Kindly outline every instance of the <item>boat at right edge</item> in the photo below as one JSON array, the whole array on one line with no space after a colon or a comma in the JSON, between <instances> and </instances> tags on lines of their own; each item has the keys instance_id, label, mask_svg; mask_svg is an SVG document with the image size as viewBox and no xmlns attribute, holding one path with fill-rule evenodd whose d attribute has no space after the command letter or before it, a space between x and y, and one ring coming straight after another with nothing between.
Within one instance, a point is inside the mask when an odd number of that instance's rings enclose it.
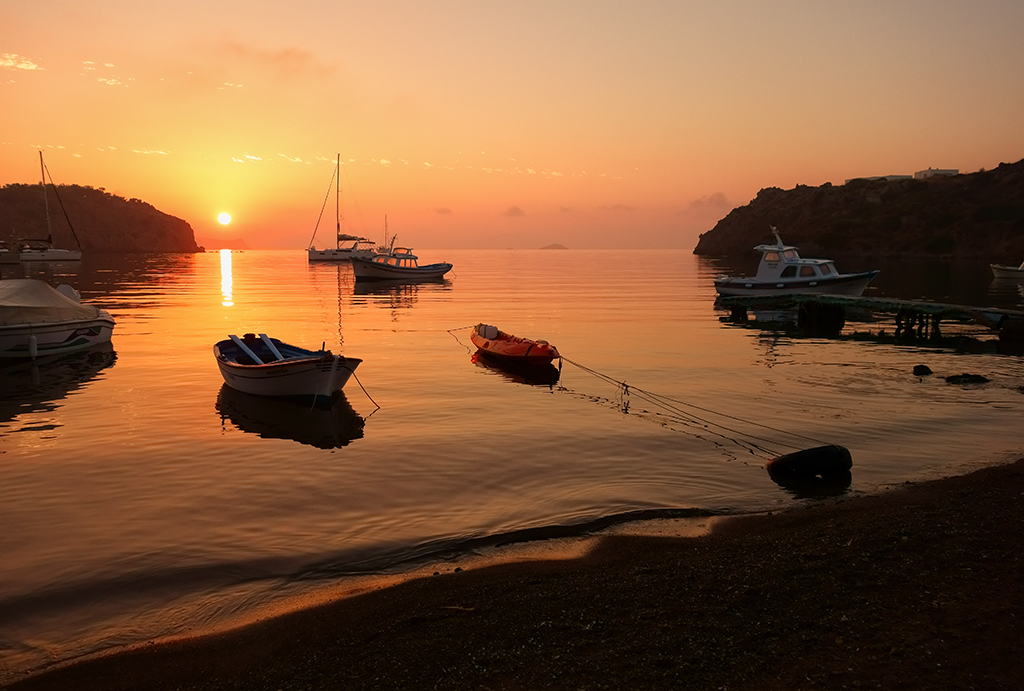
<instances>
[{"instance_id":1,"label":"boat at right edge","mask_svg":"<svg viewBox=\"0 0 1024 691\"><path fill-rule=\"evenodd\" d=\"M860 296L880 271L876 270L853 273L839 273L833 261L828 259L808 259L800 257L797 248L783 243L776 228L772 227L775 243L758 245L754 249L762 254L756 275L752 277L736 277L722 276L713 281L717 291L721 296L776 296L794 294L836 294L852 296Z\"/></svg>"}]
</instances>

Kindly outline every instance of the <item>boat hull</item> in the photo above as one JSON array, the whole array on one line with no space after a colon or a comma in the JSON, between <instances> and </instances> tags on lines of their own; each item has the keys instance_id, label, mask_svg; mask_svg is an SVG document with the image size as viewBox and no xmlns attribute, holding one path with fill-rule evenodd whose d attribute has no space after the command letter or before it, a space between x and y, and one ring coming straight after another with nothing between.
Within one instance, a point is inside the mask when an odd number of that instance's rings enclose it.
<instances>
[{"instance_id":1,"label":"boat hull","mask_svg":"<svg viewBox=\"0 0 1024 691\"><path fill-rule=\"evenodd\" d=\"M100 344L110 342L115 322L108 312L100 310L100 314L94 319L67 321L52 323L37 323L0 326L0 359L27 359L52 355L60 355L84 350Z\"/></svg>"},{"instance_id":2,"label":"boat hull","mask_svg":"<svg viewBox=\"0 0 1024 691\"><path fill-rule=\"evenodd\" d=\"M554 359L561 358L555 347L547 343L520 338L498 331L496 337L488 338L480 334L478 330L474 330L470 337L473 344L477 347L480 354L487 358L503 364L516 364L537 367L551 364Z\"/></svg>"},{"instance_id":3,"label":"boat hull","mask_svg":"<svg viewBox=\"0 0 1024 691\"><path fill-rule=\"evenodd\" d=\"M750 278L727 277L715 280L715 286L718 293L724 296L775 296L795 294L834 294L854 296L861 296L868 285L880 272L876 270L851 274L843 274L830 278L819 278L815 280L787 280L761 281Z\"/></svg>"},{"instance_id":4,"label":"boat hull","mask_svg":"<svg viewBox=\"0 0 1024 691\"><path fill-rule=\"evenodd\" d=\"M1024 279L1024 267L1015 267L995 264L991 264L990 267L995 278L1003 278Z\"/></svg>"},{"instance_id":5,"label":"boat hull","mask_svg":"<svg viewBox=\"0 0 1024 691\"><path fill-rule=\"evenodd\" d=\"M411 280L440 278L453 268L452 264L445 262L415 267L400 267L371 261L357 257L352 257L352 263L353 271L357 280L391 280L402 279Z\"/></svg>"},{"instance_id":6,"label":"boat hull","mask_svg":"<svg viewBox=\"0 0 1024 691\"><path fill-rule=\"evenodd\" d=\"M312 399L316 405L329 405L341 391L360 363L360 359L334 355L328 352L322 354L311 351L306 355L300 355L262 364L242 364L231 355L234 350L232 341L222 341L214 346L214 352L220 372L226 384L236 390L253 395L280 398Z\"/></svg>"},{"instance_id":7,"label":"boat hull","mask_svg":"<svg viewBox=\"0 0 1024 691\"><path fill-rule=\"evenodd\" d=\"M52 249L32 249L20 251L19 258L21 262L36 261L80 261L82 256L82 251L78 250Z\"/></svg>"},{"instance_id":8,"label":"boat hull","mask_svg":"<svg viewBox=\"0 0 1024 691\"><path fill-rule=\"evenodd\" d=\"M368 258L373 256L376 253L372 250L330 249L320 249L308 249L308 261L336 262L349 261L354 257Z\"/></svg>"}]
</instances>

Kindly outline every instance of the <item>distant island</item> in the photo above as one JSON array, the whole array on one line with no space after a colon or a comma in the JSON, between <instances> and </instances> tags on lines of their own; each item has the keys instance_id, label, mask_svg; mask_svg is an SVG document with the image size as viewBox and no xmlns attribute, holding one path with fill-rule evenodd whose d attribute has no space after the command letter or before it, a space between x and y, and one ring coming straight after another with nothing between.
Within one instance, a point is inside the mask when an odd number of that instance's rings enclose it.
<instances>
[{"instance_id":1,"label":"distant island","mask_svg":"<svg viewBox=\"0 0 1024 691\"><path fill-rule=\"evenodd\" d=\"M539 249L549 250L550 249L564 250L569 249L565 246L557 243L553 243L543 247Z\"/></svg>"},{"instance_id":2,"label":"distant island","mask_svg":"<svg viewBox=\"0 0 1024 691\"><path fill-rule=\"evenodd\" d=\"M795 189L764 188L751 203L735 209L700 237L693 253L707 256L748 256L755 245L772 241L771 226L776 227L785 243L798 246L803 256L892 258L933 257L982 260L1016 265L1024 260L1024 160L1012 164L1004 163L989 171L924 179L855 179L839 187L827 183L817 188L798 184Z\"/></svg>"},{"instance_id":3,"label":"distant island","mask_svg":"<svg viewBox=\"0 0 1024 691\"><path fill-rule=\"evenodd\" d=\"M246 250L251 249L243 238L238 238L218 239L216 238L201 238L197 237L195 241L204 248L209 251L224 249L239 250Z\"/></svg>"},{"instance_id":4,"label":"distant island","mask_svg":"<svg viewBox=\"0 0 1024 691\"><path fill-rule=\"evenodd\" d=\"M203 248L196 243L193 230L187 222L162 212L140 199L126 199L93 187L74 185L58 185L55 194L53 186L48 186L47 192L52 240L55 247L101 253L200 252ZM11 241L48 238L43 195L40 185L15 183L0 187L0 240Z\"/></svg>"}]
</instances>

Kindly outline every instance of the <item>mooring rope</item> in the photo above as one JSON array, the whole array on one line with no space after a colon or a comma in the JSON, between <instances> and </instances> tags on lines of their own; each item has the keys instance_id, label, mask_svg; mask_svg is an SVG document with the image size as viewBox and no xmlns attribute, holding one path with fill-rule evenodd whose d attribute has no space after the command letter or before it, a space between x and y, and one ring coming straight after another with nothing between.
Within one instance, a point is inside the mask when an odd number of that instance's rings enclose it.
<instances>
[{"instance_id":1,"label":"mooring rope","mask_svg":"<svg viewBox=\"0 0 1024 691\"><path fill-rule=\"evenodd\" d=\"M774 432L780 434L825 445L831 443L819 439L710 409L633 386L563 356L562 360L596 377L616 386L619 390L620 396L627 397L631 394L653 405L668 411L670 418L674 416L682 424L702 423L706 427L711 426L753 440L795 449L801 446L759 436L716 422L682 409L687 408ZM728 438L737 443L743 443L771 454L771 450L760 445L728 437L709 429L709 433ZM628 411L628 401L621 406Z\"/></svg>"}]
</instances>

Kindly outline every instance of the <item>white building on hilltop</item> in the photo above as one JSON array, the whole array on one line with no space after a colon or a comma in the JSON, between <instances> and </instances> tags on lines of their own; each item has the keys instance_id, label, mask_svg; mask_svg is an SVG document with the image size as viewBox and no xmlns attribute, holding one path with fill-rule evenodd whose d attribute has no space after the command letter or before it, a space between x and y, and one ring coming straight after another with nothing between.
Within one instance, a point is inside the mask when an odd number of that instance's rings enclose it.
<instances>
[{"instance_id":1,"label":"white building on hilltop","mask_svg":"<svg viewBox=\"0 0 1024 691\"><path fill-rule=\"evenodd\" d=\"M954 176L959 174L959 169L933 169L929 167L928 169L921 171L915 172L913 176L915 180L923 180L931 177L940 176Z\"/></svg>"}]
</instances>

